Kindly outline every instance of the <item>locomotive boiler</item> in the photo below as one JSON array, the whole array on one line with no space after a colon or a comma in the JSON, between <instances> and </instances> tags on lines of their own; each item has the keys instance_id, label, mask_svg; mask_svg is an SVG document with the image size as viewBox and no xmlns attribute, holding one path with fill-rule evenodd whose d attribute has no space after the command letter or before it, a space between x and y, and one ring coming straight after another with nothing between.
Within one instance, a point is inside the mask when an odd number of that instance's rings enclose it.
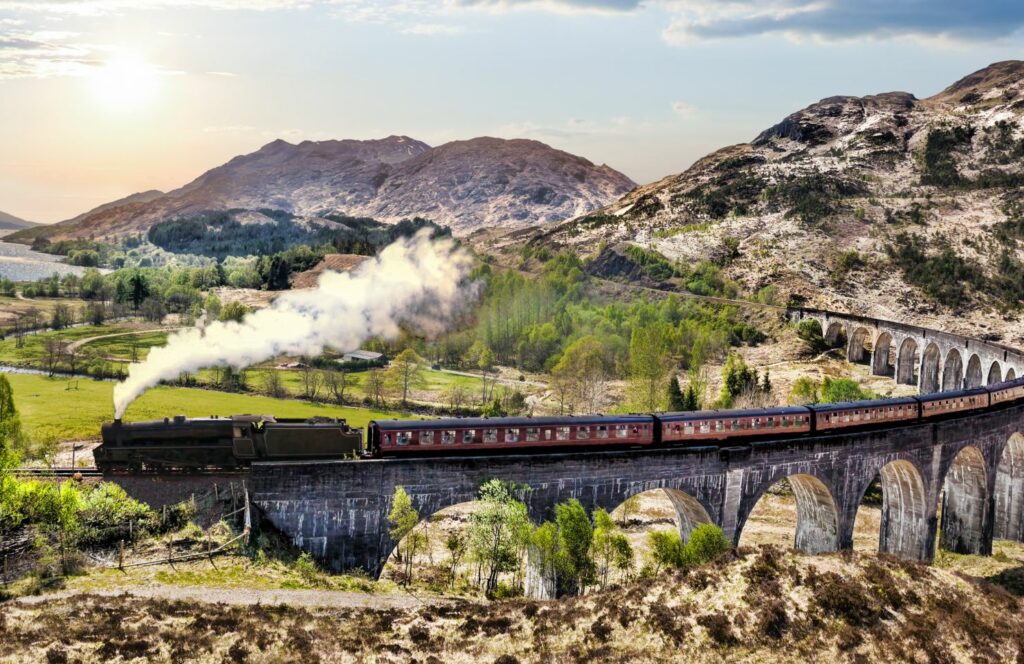
<instances>
[{"instance_id":1,"label":"locomotive boiler","mask_svg":"<svg viewBox=\"0 0 1024 664\"><path fill-rule=\"evenodd\" d=\"M345 420L326 418L277 418L265 415L235 415L230 417L188 418L181 416L159 420L127 423L117 420L102 426L102 443L94 452L96 466L101 470L228 469L243 467L257 460L289 460L334 459L357 456L362 450L362 431L349 427Z\"/></svg>"}]
</instances>

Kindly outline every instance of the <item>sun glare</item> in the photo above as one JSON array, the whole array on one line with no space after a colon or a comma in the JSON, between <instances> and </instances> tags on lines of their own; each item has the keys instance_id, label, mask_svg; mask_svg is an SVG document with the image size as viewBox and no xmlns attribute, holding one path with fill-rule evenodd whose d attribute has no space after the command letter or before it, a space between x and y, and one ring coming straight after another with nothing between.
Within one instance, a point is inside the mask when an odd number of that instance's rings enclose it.
<instances>
[{"instance_id":1,"label":"sun glare","mask_svg":"<svg viewBox=\"0 0 1024 664\"><path fill-rule=\"evenodd\" d=\"M156 68L138 57L125 54L112 59L96 71L91 82L93 97L97 104L108 111L118 113L127 113L139 111L150 105L158 93L160 74Z\"/></svg>"}]
</instances>

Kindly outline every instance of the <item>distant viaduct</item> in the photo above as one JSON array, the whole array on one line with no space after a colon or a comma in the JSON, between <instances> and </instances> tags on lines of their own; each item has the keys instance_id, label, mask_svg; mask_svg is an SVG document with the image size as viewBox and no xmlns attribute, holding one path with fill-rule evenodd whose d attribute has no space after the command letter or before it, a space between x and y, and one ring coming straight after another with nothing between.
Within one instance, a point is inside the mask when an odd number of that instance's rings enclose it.
<instances>
[{"instance_id":1,"label":"distant viaduct","mask_svg":"<svg viewBox=\"0 0 1024 664\"><path fill-rule=\"evenodd\" d=\"M1024 406L1016 405L933 422L839 435L807 437L737 446L506 456L301 463L257 463L251 470L251 495L266 519L333 570L363 569L378 576L396 544L388 534L387 514L395 487L404 486L424 520L443 508L474 500L481 482L497 477L530 487L523 497L534 520L552 519L554 504L575 497L588 509L614 509L633 494L663 488L675 507L678 525L684 538L700 522L714 522L736 544L756 503L773 484L786 477L792 486L798 507L794 547L811 554L852 548L856 513L872 480L880 476L883 494L879 550L909 559L930 561L937 545L958 553L991 554L993 538L1024 540ZM1021 374L1024 358L1017 350L948 333L873 319L811 310L788 311L791 320L817 319L828 342L847 339L847 357L854 362L870 358L874 374L891 374L900 383L919 384L922 393L971 386Z\"/></svg>"}]
</instances>

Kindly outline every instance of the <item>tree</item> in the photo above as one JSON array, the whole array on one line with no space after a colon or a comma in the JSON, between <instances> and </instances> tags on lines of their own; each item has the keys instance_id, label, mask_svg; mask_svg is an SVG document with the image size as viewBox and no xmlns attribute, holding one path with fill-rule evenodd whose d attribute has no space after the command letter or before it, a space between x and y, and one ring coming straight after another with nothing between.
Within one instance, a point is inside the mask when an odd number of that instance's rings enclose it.
<instances>
[{"instance_id":1,"label":"tree","mask_svg":"<svg viewBox=\"0 0 1024 664\"><path fill-rule=\"evenodd\" d=\"M851 402L865 400L873 398L873 396L870 392L863 390L857 382L848 378L833 378L826 376L823 381L821 389L821 401L824 403L834 403Z\"/></svg>"},{"instance_id":2,"label":"tree","mask_svg":"<svg viewBox=\"0 0 1024 664\"><path fill-rule=\"evenodd\" d=\"M51 327L55 330L60 330L67 327L72 324L72 315L70 307L67 305L62 303L55 306L52 314L51 323Z\"/></svg>"},{"instance_id":3,"label":"tree","mask_svg":"<svg viewBox=\"0 0 1024 664\"><path fill-rule=\"evenodd\" d=\"M552 371L556 389L565 403L570 413L579 410L586 413L598 412L608 379L608 371L605 348L601 342L591 335L579 339L568 347Z\"/></svg>"},{"instance_id":4,"label":"tree","mask_svg":"<svg viewBox=\"0 0 1024 664\"><path fill-rule=\"evenodd\" d=\"M678 376L672 375L669 379L667 392L668 408L669 412L675 412L688 410L685 406L684 396L679 383Z\"/></svg>"},{"instance_id":5,"label":"tree","mask_svg":"<svg viewBox=\"0 0 1024 664\"><path fill-rule=\"evenodd\" d=\"M668 337L667 325L659 321L635 327L632 332L629 349L629 388L633 405L636 410L651 412L661 410L664 404L665 385L667 373L668 350L666 341Z\"/></svg>"},{"instance_id":6,"label":"tree","mask_svg":"<svg viewBox=\"0 0 1024 664\"><path fill-rule=\"evenodd\" d=\"M741 356L735 353L730 353L722 370L723 385L719 401L721 406L727 408L732 406L735 399L741 394L753 386L757 387L758 381L757 372L749 368Z\"/></svg>"},{"instance_id":7,"label":"tree","mask_svg":"<svg viewBox=\"0 0 1024 664\"><path fill-rule=\"evenodd\" d=\"M53 376L59 364L63 359L68 342L56 336L47 336L43 342L43 353L42 358L44 367L50 377Z\"/></svg>"},{"instance_id":8,"label":"tree","mask_svg":"<svg viewBox=\"0 0 1024 664\"><path fill-rule=\"evenodd\" d=\"M761 388L760 388L763 393L770 394L772 391L772 384L770 378L770 373L768 368L764 368L766 369L762 378Z\"/></svg>"},{"instance_id":9,"label":"tree","mask_svg":"<svg viewBox=\"0 0 1024 664\"><path fill-rule=\"evenodd\" d=\"M468 399L468 393L466 389L463 385L454 382L444 393L444 399L452 413L458 413L465 404Z\"/></svg>"},{"instance_id":10,"label":"tree","mask_svg":"<svg viewBox=\"0 0 1024 664\"><path fill-rule=\"evenodd\" d=\"M349 373L345 371L324 371L322 374L322 381L333 397L336 403L343 404L345 400L345 393L350 383Z\"/></svg>"},{"instance_id":11,"label":"tree","mask_svg":"<svg viewBox=\"0 0 1024 664\"><path fill-rule=\"evenodd\" d=\"M224 321L228 321L241 322L247 314L251 312L251 309L241 302L237 301L232 301L223 305L220 311L219 320Z\"/></svg>"},{"instance_id":12,"label":"tree","mask_svg":"<svg viewBox=\"0 0 1024 664\"><path fill-rule=\"evenodd\" d=\"M793 405L812 405L818 403L819 397L819 383L813 379L805 376L800 376L793 384L789 398L789 403Z\"/></svg>"},{"instance_id":13,"label":"tree","mask_svg":"<svg viewBox=\"0 0 1024 664\"><path fill-rule=\"evenodd\" d=\"M95 326L102 325L105 321L107 316L106 307L103 302L93 302L88 305L86 317L89 323Z\"/></svg>"},{"instance_id":14,"label":"tree","mask_svg":"<svg viewBox=\"0 0 1024 664\"><path fill-rule=\"evenodd\" d=\"M208 317L211 319L218 319L221 313L223 306L221 301L217 295L213 293L209 293L203 301L203 309Z\"/></svg>"},{"instance_id":15,"label":"tree","mask_svg":"<svg viewBox=\"0 0 1024 664\"><path fill-rule=\"evenodd\" d=\"M472 515L469 532L472 550L475 558L487 569L486 591L491 593L497 585L499 573L516 570L520 563L519 554L524 543L520 540L530 531L526 505L513 497L511 486L497 479L486 481L481 487L479 493L481 508Z\"/></svg>"},{"instance_id":16,"label":"tree","mask_svg":"<svg viewBox=\"0 0 1024 664\"><path fill-rule=\"evenodd\" d=\"M13 448L20 446L23 437L20 425L20 418L16 408L13 396L13 390L6 375L0 374L0 453Z\"/></svg>"},{"instance_id":17,"label":"tree","mask_svg":"<svg viewBox=\"0 0 1024 664\"><path fill-rule=\"evenodd\" d=\"M445 547L449 554L449 567L448 567L450 587L454 588L455 582L457 578L457 570L468 549L468 539L463 533L457 532L452 532L447 537L445 543Z\"/></svg>"},{"instance_id":18,"label":"tree","mask_svg":"<svg viewBox=\"0 0 1024 664\"><path fill-rule=\"evenodd\" d=\"M683 397L683 411L697 411L703 409L704 399L704 395L706 391L707 380L702 367L695 366L690 368L687 387Z\"/></svg>"},{"instance_id":19,"label":"tree","mask_svg":"<svg viewBox=\"0 0 1024 664\"><path fill-rule=\"evenodd\" d=\"M155 297L148 297L142 302L140 307L136 307L147 321L160 323L167 316L167 310L162 301Z\"/></svg>"},{"instance_id":20,"label":"tree","mask_svg":"<svg viewBox=\"0 0 1024 664\"><path fill-rule=\"evenodd\" d=\"M609 573L613 567L622 570L632 567L632 548L627 538L619 531L608 512L599 508L594 513L593 547L596 570L602 589L607 585Z\"/></svg>"},{"instance_id":21,"label":"tree","mask_svg":"<svg viewBox=\"0 0 1024 664\"><path fill-rule=\"evenodd\" d=\"M262 387L264 392L269 396L276 398L282 398L286 396L287 392L283 384L279 371L271 368L262 372Z\"/></svg>"},{"instance_id":22,"label":"tree","mask_svg":"<svg viewBox=\"0 0 1024 664\"><path fill-rule=\"evenodd\" d=\"M388 516L388 521L391 526L389 530L389 535L396 543L396 558L406 566L405 583L411 581L412 561L418 543L406 542L412 545L411 549L407 547L404 559L401 548L402 540L411 533L419 521L419 513L413 506L410 497L402 486L397 486L392 497L392 507Z\"/></svg>"},{"instance_id":23,"label":"tree","mask_svg":"<svg viewBox=\"0 0 1024 664\"><path fill-rule=\"evenodd\" d=\"M145 277L141 272L135 271L128 281L128 291L127 295L132 304L134 309L138 310L144 301L146 301L150 294L150 290L148 282Z\"/></svg>"},{"instance_id":24,"label":"tree","mask_svg":"<svg viewBox=\"0 0 1024 664\"><path fill-rule=\"evenodd\" d=\"M426 382L425 375L425 360L421 357L411 348L407 348L393 358L387 371L387 379L389 384L397 393L401 394L401 403L405 406L408 402L408 396L410 389L424 386Z\"/></svg>"},{"instance_id":25,"label":"tree","mask_svg":"<svg viewBox=\"0 0 1024 664\"><path fill-rule=\"evenodd\" d=\"M557 504L555 508L556 520L561 541L561 547L563 552L560 579L564 585L564 589L567 594L582 594L594 575L594 565L590 555L590 551L594 536L593 527L582 505L575 498L563 503Z\"/></svg>"},{"instance_id":26,"label":"tree","mask_svg":"<svg viewBox=\"0 0 1024 664\"><path fill-rule=\"evenodd\" d=\"M640 507L640 494L634 494L626 498L621 505L621 518L620 525L626 528L629 524L630 518L638 512Z\"/></svg>"},{"instance_id":27,"label":"tree","mask_svg":"<svg viewBox=\"0 0 1024 664\"><path fill-rule=\"evenodd\" d=\"M380 369L374 369L367 372L364 389L366 394L376 406L380 407L383 402L384 394L386 390L386 383L384 371Z\"/></svg>"},{"instance_id":28,"label":"tree","mask_svg":"<svg viewBox=\"0 0 1024 664\"><path fill-rule=\"evenodd\" d=\"M301 371L301 377L303 392L303 397L308 400L315 400L319 393L323 376L310 365L304 362Z\"/></svg>"},{"instance_id":29,"label":"tree","mask_svg":"<svg viewBox=\"0 0 1024 664\"><path fill-rule=\"evenodd\" d=\"M679 532L674 531L653 531L648 533L648 556L653 566L653 572L656 576L663 567L682 566L683 556L683 545Z\"/></svg>"}]
</instances>

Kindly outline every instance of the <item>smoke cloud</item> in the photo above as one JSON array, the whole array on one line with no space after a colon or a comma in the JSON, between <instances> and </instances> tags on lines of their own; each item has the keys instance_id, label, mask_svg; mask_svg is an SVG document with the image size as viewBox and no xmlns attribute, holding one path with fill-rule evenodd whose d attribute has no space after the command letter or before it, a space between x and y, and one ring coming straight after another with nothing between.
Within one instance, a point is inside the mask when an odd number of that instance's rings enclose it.
<instances>
[{"instance_id":1,"label":"smoke cloud","mask_svg":"<svg viewBox=\"0 0 1024 664\"><path fill-rule=\"evenodd\" d=\"M404 324L426 335L438 333L468 295L462 282L471 265L471 258L450 239L431 240L427 229L410 238L400 239L350 273L324 272L315 289L288 292L278 297L270 307L249 314L240 322L215 322L203 328L193 328L172 335L165 346L152 349L146 360L129 366L128 377L114 387L115 417L121 418L129 405L148 389L162 382L202 368L230 366L238 370L280 355L317 355L327 348L344 351L356 349L370 337L395 338Z\"/></svg>"}]
</instances>

